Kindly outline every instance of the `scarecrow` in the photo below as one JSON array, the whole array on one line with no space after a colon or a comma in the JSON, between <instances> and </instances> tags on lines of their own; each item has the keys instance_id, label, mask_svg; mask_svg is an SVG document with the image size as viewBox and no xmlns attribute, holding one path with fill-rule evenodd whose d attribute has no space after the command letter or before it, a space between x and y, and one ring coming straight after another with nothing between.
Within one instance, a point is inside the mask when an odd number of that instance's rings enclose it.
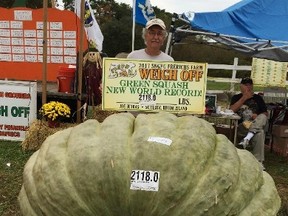
<instances>
[{"instance_id":1,"label":"scarecrow","mask_svg":"<svg viewBox=\"0 0 288 216\"><path fill-rule=\"evenodd\" d=\"M84 54L83 63L83 73L85 85L84 86L84 90L87 94L87 105L94 106L101 104L102 100L101 92L99 89L102 78L102 56L105 54L100 54L100 52L95 48L91 48L86 51L86 54Z\"/></svg>"}]
</instances>

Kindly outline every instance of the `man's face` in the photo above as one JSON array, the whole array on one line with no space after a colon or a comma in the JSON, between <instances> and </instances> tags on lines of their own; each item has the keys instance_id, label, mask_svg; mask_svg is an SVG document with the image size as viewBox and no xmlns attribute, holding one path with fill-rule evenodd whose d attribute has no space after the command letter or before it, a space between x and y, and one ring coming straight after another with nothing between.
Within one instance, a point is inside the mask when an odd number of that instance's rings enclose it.
<instances>
[{"instance_id":1,"label":"man's face","mask_svg":"<svg viewBox=\"0 0 288 216\"><path fill-rule=\"evenodd\" d=\"M252 91L253 89L253 84L248 83L246 84L240 84L240 89L242 93L248 91Z\"/></svg>"},{"instance_id":2,"label":"man's face","mask_svg":"<svg viewBox=\"0 0 288 216\"><path fill-rule=\"evenodd\" d=\"M147 31L145 35L146 46L149 48L151 48L155 49L155 48L160 50L160 49L164 42L165 38L165 32L160 26L154 25L155 26L151 26Z\"/></svg>"}]
</instances>

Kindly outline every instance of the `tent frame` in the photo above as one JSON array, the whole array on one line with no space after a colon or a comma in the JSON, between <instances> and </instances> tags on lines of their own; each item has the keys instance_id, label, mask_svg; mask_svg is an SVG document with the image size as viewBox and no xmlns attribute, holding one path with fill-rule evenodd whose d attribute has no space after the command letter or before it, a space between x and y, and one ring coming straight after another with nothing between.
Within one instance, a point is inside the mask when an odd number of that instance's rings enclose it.
<instances>
[{"instance_id":1,"label":"tent frame","mask_svg":"<svg viewBox=\"0 0 288 216\"><path fill-rule=\"evenodd\" d=\"M193 35L204 35L209 37L220 43L227 45L234 49L239 51L250 55L255 57L259 57L258 54L262 52L276 51L280 52L280 55L287 55L284 59L276 59L272 57L270 58L265 56L262 58L272 59L270 60L288 61L288 45L288 41L271 40L255 38L251 38L234 35L229 35L206 31L196 30L192 28L189 21L184 18L182 14L173 14L170 29L169 35L167 41L166 48L165 52L171 54L173 45L176 44L175 39L175 34L183 32L183 33L187 33ZM176 20L182 20L185 24L179 27L175 28L174 24ZM273 46L273 44L282 44L278 46ZM278 55L275 57L278 58Z\"/></svg>"}]
</instances>

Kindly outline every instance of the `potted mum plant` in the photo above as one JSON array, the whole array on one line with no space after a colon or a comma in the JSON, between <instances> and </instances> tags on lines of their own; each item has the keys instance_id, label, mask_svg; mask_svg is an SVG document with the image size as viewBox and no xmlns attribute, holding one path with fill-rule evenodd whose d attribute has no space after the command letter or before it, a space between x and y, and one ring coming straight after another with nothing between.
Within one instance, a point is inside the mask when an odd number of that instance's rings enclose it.
<instances>
[{"instance_id":1,"label":"potted mum plant","mask_svg":"<svg viewBox=\"0 0 288 216\"><path fill-rule=\"evenodd\" d=\"M59 127L60 125L61 120L62 120L65 118L69 118L71 113L71 111L70 107L66 104L61 102L56 101L53 101L43 104L39 111L40 115L48 121L48 126L53 128L55 127Z\"/></svg>"}]
</instances>

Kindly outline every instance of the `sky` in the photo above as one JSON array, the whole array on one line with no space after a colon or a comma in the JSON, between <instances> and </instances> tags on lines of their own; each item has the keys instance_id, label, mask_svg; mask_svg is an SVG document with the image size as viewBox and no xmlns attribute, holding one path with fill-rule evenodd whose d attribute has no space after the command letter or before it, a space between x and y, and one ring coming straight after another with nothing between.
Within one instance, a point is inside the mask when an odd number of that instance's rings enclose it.
<instances>
[{"instance_id":1,"label":"sky","mask_svg":"<svg viewBox=\"0 0 288 216\"><path fill-rule=\"evenodd\" d=\"M197 12L203 12L220 11L242 0L150 0L150 2L152 6L156 6L161 9L165 9L166 12L181 14L185 12L190 12L188 11ZM124 3L132 5L133 0L115 0L115 2L122 3Z\"/></svg>"}]
</instances>

